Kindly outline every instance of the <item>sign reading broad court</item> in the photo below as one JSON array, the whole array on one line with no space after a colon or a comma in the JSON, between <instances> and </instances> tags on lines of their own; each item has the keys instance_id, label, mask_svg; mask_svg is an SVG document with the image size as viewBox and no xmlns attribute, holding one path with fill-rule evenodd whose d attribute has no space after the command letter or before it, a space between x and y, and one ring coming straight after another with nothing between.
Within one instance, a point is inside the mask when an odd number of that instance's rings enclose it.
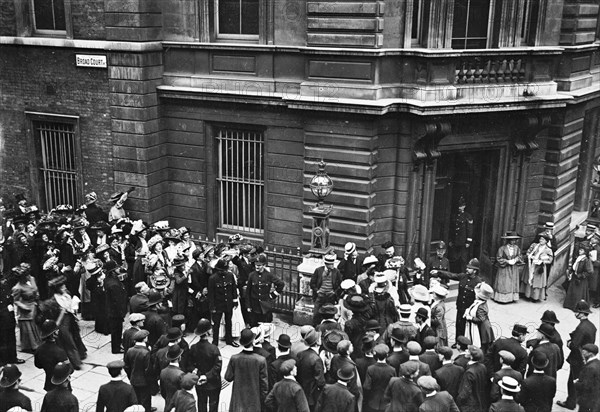
<instances>
[{"instance_id":1,"label":"sign reading broad court","mask_svg":"<svg viewBox=\"0 0 600 412\"><path fill-rule=\"evenodd\" d=\"M107 60L105 55L92 55L76 54L76 66L79 67L107 68Z\"/></svg>"}]
</instances>

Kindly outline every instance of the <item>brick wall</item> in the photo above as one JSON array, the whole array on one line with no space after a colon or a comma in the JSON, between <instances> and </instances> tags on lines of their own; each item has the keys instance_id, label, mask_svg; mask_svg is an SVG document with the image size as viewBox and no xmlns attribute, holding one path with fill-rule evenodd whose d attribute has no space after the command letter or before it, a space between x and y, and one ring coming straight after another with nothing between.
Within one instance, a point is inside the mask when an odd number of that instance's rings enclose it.
<instances>
[{"instance_id":1,"label":"brick wall","mask_svg":"<svg viewBox=\"0 0 600 412\"><path fill-rule=\"evenodd\" d=\"M0 124L2 128L0 135L3 150L0 150L1 171L1 181L0 194L12 202L14 193L24 191L32 199L30 169L36 164L29 156L30 137L26 129L27 123L24 111L44 112L79 116L83 173L82 180L83 192L95 190L102 201L108 198L113 190L112 161L112 142L108 104L109 95L106 69L75 68L75 50L70 49L0 46L0 91Z\"/></svg>"},{"instance_id":2,"label":"brick wall","mask_svg":"<svg viewBox=\"0 0 600 412\"><path fill-rule=\"evenodd\" d=\"M106 38L104 6L105 4L104 0L72 0L72 4L71 8L73 27L73 37L76 39L97 40Z\"/></svg>"},{"instance_id":3,"label":"brick wall","mask_svg":"<svg viewBox=\"0 0 600 412\"><path fill-rule=\"evenodd\" d=\"M15 9L14 0L0 0L0 35L5 36L14 36L16 32Z\"/></svg>"}]
</instances>

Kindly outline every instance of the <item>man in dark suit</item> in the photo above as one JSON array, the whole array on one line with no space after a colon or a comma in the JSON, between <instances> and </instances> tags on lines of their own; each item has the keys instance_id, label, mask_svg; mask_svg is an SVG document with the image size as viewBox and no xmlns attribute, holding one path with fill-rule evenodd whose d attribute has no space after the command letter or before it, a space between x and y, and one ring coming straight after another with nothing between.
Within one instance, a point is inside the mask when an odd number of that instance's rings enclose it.
<instances>
[{"instance_id":1,"label":"man in dark suit","mask_svg":"<svg viewBox=\"0 0 600 412\"><path fill-rule=\"evenodd\" d=\"M423 342L423 346L425 350L419 357L419 360L428 364L432 372L440 368L442 365L439 354L434 349L437 344L437 338L434 336L426 336Z\"/></svg>"},{"instance_id":2,"label":"man in dark suit","mask_svg":"<svg viewBox=\"0 0 600 412\"><path fill-rule=\"evenodd\" d=\"M423 403L424 397L421 390L414 381L417 377L419 373L419 363L410 360L400 365L399 377L395 377L391 379L386 388L384 394L384 401L390 403L388 411L399 411L414 412L418 411L419 406Z\"/></svg>"},{"instance_id":3,"label":"man in dark suit","mask_svg":"<svg viewBox=\"0 0 600 412\"><path fill-rule=\"evenodd\" d=\"M167 324L163 318L159 315L157 306L162 302L162 297L160 293L154 290L151 290L148 295L149 300L147 304L148 310L142 314L145 316L144 327L149 333L147 343L149 347L153 347L154 345L162 335L166 333L167 328Z\"/></svg>"},{"instance_id":4,"label":"man in dark suit","mask_svg":"<svg viewBox=\"0 0 600 412\"><path fill-rule=\"evenodd\" d=\"M490 383L485 366L481 363L484 359L483 352L478 348L474 346L469 346L469 353L470 359L466 370L462 377L456 402L462 412L476 412L487 411L489 405Z\"/></svg>"},{"instance_id":5,"label":"man in dark suit","mask_svg":"<svg viewBox=\"0 0 600 412\"><path fill-rule=\"evenodd\" d=\"M151 412L151 382L148 376L147 371L149 367L150 355L147 345L147 340L150 333L146 330L141 330L134 335L135 345L128 350L124 357L124 369L127 374L129 380L135 391L138 403L144 406L146 412Z\"/></svg>"},{"instance_id":6,"label":"man in dark suit","mask_svg":"<svg viewBox=\"0 0 600 412\"><path fill-rule=\"evenodd\" d=\"M367 370L369 366L375 364L376 362L373 351L374 347L374 340L372 334L366 334L362 339L362 356L355 359L358 374L361 382L365 382Z\"/></svg>"},{"instance_id":7,"label":"man in dark suit","mask_svg":"<svg viewBox=\"0 0 600 412\"><path fill-rule=\"evenodd\" d=\"M120 269L115 262L111 260L105 264L103 269L107 274L104 283L104 287L106 295L106 304L111 334L111 350L113 354L124 353L122 346L123 321L127 310L127 292L125 287L119 279Z\"/></svg>"},{"instance_id":8,"label":"man in dark suit","mask_svg":"<svg viewBox=\"0 0 600 412\"><path fill-rule=\"evenodd\" d=\"M129 384L123 381L124 376L123 369L125 365L122 360L110 362L106 365L111 378L111 382L101 385L98 392L98 396L96 404L96 412L121 412L132 405L137 404L137 398L133 387Z\"/></svg>"},{"instance_id":9,"label":"man in dark suit","mask_svg":"<svg viewBox=\"0 0 600 412\"><path fill-rule=\"evenodd\" d=\"M457 344L459 352L457 356L454 359L454 364L459 366L466 370L469 362L470 358L468 347L472 344L470 339L469 339L464 336L459 336L457 339Z\"/></svg>"},{"instance_id":10,"label":"man in dark suit","mask_svg":"<svg viewBox=\"0 0 600 412\"><path fill-rule=\"evenodd\" d=\"M250 325L256 327L260 323L269 323L273 321L272 308L273 302L283 291L285 284L277 275L267 269L267 256L262 252L258 257L255 263L255 270L250 273L247 283L246 297L247 301L247 310L250 315Z\"/></svg>"},{"instance_id":11,"label":"man in dark suit","mask_svg":"<svg viewBox=\"0 0 600 412\"><path fill-rule=\"evenodd\" d=\"M485 364L488 370L488 374L492 376L494 372L498 371L501 366L499 354L500 351L507 351L513 354L515 359L512 365L513 369L518 370L523 376L526 370L528 357L527 350L523 348L522 343L527 333L527 327L519 324L514 324L512 331L512 336L508 338L502 337L495 340L489 347L486 355Z\"/></svg>"},{"instance_id":12,"label":"man in dark suit","mask_svg":"<svg viewBox=\"0 0 600 412\"><path fill-rule=\"evenodd\" d=\"M393 348L386 361L391 366L395 369L397 376L399 373L399 369L400 365L409 360L409 353L405 347L407 340L405 336L400 329L393 329L391 336L391 340L393 344Z\"/></svg>"},{"instance_id":13,"label":"man in dark suit","mask_svg":"<svg viewBox=\"0 0 600 412\"><path fill-rule=\"evenodd\" d=\"M384 391L392 377L396 377L396 370L391 366L386 363L386 359L389 349L387 345L383 344L379 344L374 347L376 363L368 367L365 380L363 384L364 396L363 409L369 412L383 412L387 407L388 403L384 401Z\"/></svg>"},{"instance_id":14,"label":"man in dark suit","mask_svg":"<svg viewBox=\"0 0 600 412\"><path fill-rule=\"evenodd\" d=\"M176 391L180 389L180 382L181 378L184 374L183 370L179 367L179 361L183 353L183 349L177 344L169 347L166 357L169 363L160 373L160 391L161 395L165 400L165 405L169 405Z\"/></svg>"},{"instance_id":15,"label":"man in dark suit","mask_svg":"<svg viewBox=\"0 0 600 412\"><path fill-rule=\"evenodd\" d=\"M544 370L548 363L547 357L545 353L540 351L535 352L531 360L531 364L534 368L533 374L526 378L523 382L519 398L519 402L524 408L526 412L551 412L553 401L556 391L556 379L545 374Z\"/></svg>"},{"instance_id":16,"label":"man in dark suit","mask_svg":"<svg viewBox=\"0 0 600 412\"><path fill-rule=\"evenodd\" d=\"M276 382L273 388L267 396L265 404L268 409L273 412L310 412L308 402L300 384L296 381L295 377L297 374L296 360L292 359L287 359L280 364L277 373L282 376L282 379Z\"/></svg>"},{"instance_id":17,"label":"man in dark suit","mask_svg":"<svg viewBox=\"0 0 600 412\"><path fill-rule=\"evenodd\" d=\"M515 379L505 375L498 384L502 391L502 395L501 399L491 405L488 412L525 412L524 408L517 403L513 398L519 393L520 389L519 383Z\"/></svg>"},{"instance_id":18,"label":"man in dark suit","mask_svg":"<svg viewBox=\"0 0 600 412\"><path fill-rule=\"evenodd\" d=\"M198 323L194 333L199 336L200 341L192 346L188 352L185 364L188 372L195 370L200 383L196 388L198 400L198 412L217 412L221 388L221 375L222 361L221 354L217 346L210 343L208 338L212 325L208 319L201 319Z\"/></svg>"},{"instance_id":19,"label":"man in dark suit","mask_svg":"<svg viewBox=\"0 0 600 412\"><path fill-rule=\"evenodd\" d=\"M272 389L276 383L280 381L284 377L280 371L282 364L286 361L291 359L296 360L294 356L290 353L291 343L291 338L286 334L280 334L277 341L279 356L270 364L269 369L269 388Z\"/></svg>"},{"instance_id":20,"label":"man in dark suit","mask_svg":"<svg viewBox=\"0 0 600 412\"><path fill-rule=\"evenodd\" d=\"M345 246L344 258L343 258L338 265L338 269L342 275L343 280L347 279L351 279L356 282L358 275L360 275L362 271L362 264L363 260L358 257L358 252L356 246L356 244L352 242L348 242Z\"/></svg>"},{"instance_id":21,"label":"man in dark suit","mask_svg":"<svg viewBox=\"0 0 600 412\"><path fill-rule=\"evenodd\" d=\"M326 303L336 304L339 297L342 276L338 269L334 267L336 256L333 254L324 255L324 266L318 267L314 272L310 281L310 286L314 303L313 320L313 325L318 325L321 320L321 316L319 312L320 307Z\"/></svg>"},{"instance_id":22,"label":"man in dark suit","mask_svg":"<svg viewBox=\"0 0 600 412\"><path fill-rule=\"evenodd\" d=\"M347 383L355 377L355 367L350 364L346 364L337 371L338 382L331 384L326 384L319 398L315 407L315 412L348 412L354 410L356 400L354 395L349 391Z\"/></svg>"},{"instance_id":23,"label":"man in dark suit","mask_svg":"<svg viewBox=\"0 0 600 412\"><path fill-rule=\"evenodd\" d=\"M233 274L228 271L228 264L223 260L219 259L216 264L214 270L215 273L209 278L208 285L208 295L209 307L212 314L213 328L213 344L218 346L219 340L219 332L221 319L225 316L225 339L227 344L239 348L239 344L233 340L232 333L232 317L233 309L238 306L238 292Z\"/></svg>"},{"instance_id":24,"label":"man in dark suit","mask_svg":"<svg viewBox=\"0 0 600 412\"><path fill-rule=\"evenodd\" d=\"M493 374L490 395L491 402L496 402L501 398L502 392L499 383L503 377L508 376L514 379L520 384L522 383L523 379L522 373L511 368L515 361L515 357L510 351L503 350L498 353L501 361L501 368Z\"/></svg>"},{"instance_id":25,"label":"man in dark suit","mask_svg":"<svg viewBox=\"0 0 600 412\"><path fill-rule=\"evenodd\" d=\"M541 321L542 323L546 323L552 326L553 330L552 336L548 338L550 342L555 344L560 348L561 355L564 360L563 343L562 338L559 332L555 329L555 324L560 323L556 316L555 312L551 310L546 310L543 314ZM540 339L534 338L527 341L525 346L526 348L535 347Z\"/></svg>"},{"instance_id":26,"label":"man in dark suit","mask_svg":"<svg viewBox=\"0 0 600 412\"><path fill-rule=\"evenodd\" d=\"M457 398L459 386L463 373L464 375L464 368L460 366L456 365L452 362L453 350L449 347L441 347L437 350L443 357L442 366L433 372L433 375L439 384L441 391L447 391L453 398Z\"/></svg>"},{"instance_id":27,"label":"man in dark suit","mask_svg":"<svg viewBox=\"0 0 600 412\"><path fill-rule=\"evenodd\" d=\"M579 377L574 383L578 396L577 401L580 412L596 412L600 411L600 360L598 357L598 346L593 344L587 344L582 347L581 352L585 363L580 372Z\"/></svg>"},{"instance_id":28,"label":"man in dark suit","mask_svg":"<svg viewBox=\"0 0 600 412\"><path fill-rule=\"evenodd\" d=\"M439 392L440 388L435 378L427 376L423 376L418 379L417 383L426 396L419 408L419 412L460 412L452 396L448 392L444 391Z\"/></svg>"},{"instance_id":29,"label":"man in dark suit","mask_svg":"<svg viewBox=\"0 0 600 412\"><path fill-rule=\"evenodd\" d=\"M79 404L77 399L72 393L70 388L69 379L73 369L69 363L60 362L55 367L51 380L52 384L56 386L44 396L41 408L41 412L54 412L58 411L63 412L79 412Z\"/></svg>"},{"instance_id":30,"label":"man in dark suit","mask_svg":"<svg viewBox=\"0 0 600 412\"><path fill-rule=\"evenodd\" d=\"M325 385L324 368L323 362L318 353L318 338L315 330L311 329L304 337L304 341L309 348L303 351L298 354L298 360L297 364L298 372L297 378L305 393L311 411L314 411L318 399Z\"/></svg>"},{"instance_id":31,"label":"man in dark suit","mask_svg":"<svg viewBox=\"0 0 600 412\"><path fill-rule=\"evenodd\" d=\"M5 412L14 407L20 407L28 411L32 410L31 400L29 398L19 391L20 378L22 374L16 365L12 364L4 366L2 377L0 380L0 412Z\"/></svg>"},{"instance_id":32,"label":"man in dark suit","mask_svg":"<svg viewBox=\"0 0 600 412\"><path fill-rule=\"evenodd\" d=\"M149 295L150 289L146 283L147 282L139 282L135 284L136 294L130 297L129 300L130 313L141 313L147 311L148 309Z\"/></svg>"},{"instance_id":33,"label":"man in dark suit","mask_svg":"<svg viewBox=\"0 0 600 412\"><path fill-rule=\"evenodd\" d=\"M53 389L54 387L51 382L51 378L55 367L59 362L68 362L68 357L64 349L57 344L56 339L58 335L58 327L55 321L46 319L41 326L41 338L43 339L43 343L37 348L34 358L34 363L36 367L45 370L45 379L44 390L49 391Z\"/></svg>"},{"instance_id":34,"label":"man in dark suit","mask_svg":"<svg viewBox=\"0 0 600 412\"><path fill-rule=\"evenodd\" d=\"M140 330L144 327L145 315L141 313L131 313L129 316L129 322L131 326L123 332L122 343L123 349L125 353L134 344L133 336Z\"/></svg>"},{"instance_id":35,"label":"man in dark suit","mask_svg":"<svg viewBox=\"0 0 600 412\"><path fill-rule=\"evenodd\" d=\"M426 375L431 376L431 370L428 364L420 360L419 357L422 351L421 345L417 342L412 341L407 343L407 348L409 355L409 361L415 361L419 366L419 372L415 380L422 376Z\"/></svg>"},{"instance_id":36,"label":"man in dark suit","mask_svg":"<svg viewBox=\"0 0 600 412\"><path fill-rule=\"evenodd\" d=\"M196 401L193 394L194 388L198 382L199 378L196 374L188 373L181 378L181 389L178 390L171 399L171 403L165 406L164 411L185 412L196 412Z\"/></svg>"},{"instance_id":37,"label":"man in dark suit","mask_svg":"<svg viewBox=\"0 0 600 412\"><path fill-rule=\"evenodd\" d=\"M423 348L425 345L425 339L428 337L435 337L435 331L426 323L429 317L429 313L427 309L421 306L417 311L415 318L418 330L416 340Z\"/></svg>"},{"instance_id":38,"label":"man in dark suit","mask_svg":"<svg viewBox=\"0 0 600 412\"><path fill-rule=\"evenodd\" d=\"M533 349L532 353L538 351L544 352L547 356L549 362L545 370L545 373L550 376L556 378L557 376L557 371L563 367L564 360L561 356L560 350L556 344L552 343L548 339L552 332L552 326L542 323L538 329L539 334L538 335L539 342ZM530 366L527 374L528 376L532 374L534 368ZM531 354L530 355L529 365L531 365Z\"/></svg>"},{"instance_id":39,"label":"man in dark suit","mask_svg":"<svg viewBox=\"0 0 600 412\"><path fill-rule=\"evenodd\" d=\"M189 323L192 325L196 325L200 319L210 319L210 312L208 304L208 281L210 276L207 272L206 265L202 261L203 250L197 247L192 253L192 259L194 263L191 266L189 270L189 276L192 283L188 285L192 291L191 295L191 299L193 303L193 309L189 311Z\"/></svg>"},{"instance_id":40,"label":"man in dark suit","mask_svg":"<svg viewBox=\"0 0 600 412\"><path fill-rule=\"evenodd\" d=\"M585 344L591 343L595 343L597 329L592 322L588 320L588 316L591 312L589 305L586 301L582 300L576 304L575 311L575 316L580 322L576 329L570 335L571 339L567 342L567 346L571 351L566 361L570 364L570 371L567 385L568 393L568 398L564 401L556 401L559 406L572 410L575 408L577 401L577 396L574 384L573 382L577 379L584 364L581 349Z\"/></svg>"}]
</instances>

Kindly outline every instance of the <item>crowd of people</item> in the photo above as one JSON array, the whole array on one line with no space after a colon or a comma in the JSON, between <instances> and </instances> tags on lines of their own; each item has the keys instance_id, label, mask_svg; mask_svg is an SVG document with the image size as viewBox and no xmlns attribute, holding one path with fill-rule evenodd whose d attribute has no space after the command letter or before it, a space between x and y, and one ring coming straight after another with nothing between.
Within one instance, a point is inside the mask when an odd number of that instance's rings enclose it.
<instances>
[{"instance_id":1,"label":"crowd of people","mask_svg":"<svg viewBox=\"0 0 600 412\"><path fill-rule=\"evenodd\" d=\"M595 327L590 320L589 288L581 286L579 272L595 267L596 256L588 249L599 244L595 231L587 241L578 243L567 300L579 323L566 344L570 352L565 360L563 339L554 326L559 320L553 311L545 311L532 339L526 341L527 327L515 323L511 337L496 337L490 322L489 299L508 304L523 296L532 300L544 300L547 276L553 257L551 227L539 234L525 255L520 252L517 233L507 232L497 256L497 272L492 285L480 278L481 262L474 257L461 264L471 241L468 214L457 220L457 234L464 237L462 244L454 237L454 272L446 255L447 245L440 241L435 255L425 263L416 258L411 272L391 241L383 245L381 254L359 257L355 243L346 243L342 259L330 252L309 280L314 304L313 324L301 327L299 340L284 333L274 338L272 305L286 285L268 266L268 258L262 249L237 234L216 245L194 243L187 228L171 228L167 220L149 224L129 219L123 207L131 190L112 195L113 208L107 214L98 206L96 193L86 194L86 205L77 209L63 204L45 215L21 198L16 209L3 217L0 293L0 363L4 366L0 383L0 411L32 410L29 400L20 390L20 374L16 346L16 328L18 323L21 351L34 353L35 366L45 371L45 396L41 411L79 410L69 382L72 371L81 368L86 355L78 318L93 320L96 332L110 336L111 351L124 357L107 365L111 380L98 391L97 411L153 410L151 396L159 394L165 399L165 411L217 411L223 385L233 383L229 411L317 412L484 411L551 411L556 391L556 376L566 359L570 366L567 400L557 402L563 408L600 412L600 366ZM449 279L458 281L454 342L450 342L445 313ZM224 374L219 342L221 335L229 346L243 348L230 359ZM199 341L190 346L183 336L192 331Z\"/></svg>"}]
</instances>

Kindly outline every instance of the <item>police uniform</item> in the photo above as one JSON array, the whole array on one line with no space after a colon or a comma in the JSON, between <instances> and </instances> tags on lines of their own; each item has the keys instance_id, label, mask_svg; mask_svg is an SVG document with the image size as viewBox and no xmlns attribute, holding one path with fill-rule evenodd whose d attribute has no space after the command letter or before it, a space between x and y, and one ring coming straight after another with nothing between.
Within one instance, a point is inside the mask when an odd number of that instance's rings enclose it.
<instances>
[{"instance_id":1,"label":"police uniform","mask_svg":"<svg viewBox=\"0 0 600 412\"><path fill-rule=\"evenodd\" d=\"M428 271L428 275L427 277L428 281L432 278L431 271L434 270L449 271L450 265L448 258L444 256L440 258L437 254L435 256L431 257L427 263ZM445 280L442 280L442 283L446 284L449 283ZM424 286L429 286L428 284Z\"/></svg>"},{"instance_id":2,"label":"police uniform","mask_svg":"<svg viewBox=\"0 0 600 412\"><path fill-rule=\"evenodd\" d=\"M252 326L257 326L259 322L272 322L272 306L271 289L273 285L276 292L280 295L285 286L284 282L272 273L264 269L262 272L254 271L250 274L247 284L247 307L251 309L252 315L251 322Z\"/></svg>"},{"instance_id":3,"label":"police uniform","mask_svg":"<svg viewBox=\"0 0 600 412\"><path fill-rule=\"evenodd\" d=\"M469 258L469 249L465 246L472 243L473 229L473 216L466 212L460 212L454 216L451 233L452 241L452 259L455 266L454 271L459 272L464 271Z\"/></svg>"},{"instance_id":4,"label":"police uniform","mask_svg":"<svg viewBox=\"0 0 600 412\"><path fill-rule=\"evenodd\" d=\"M233 274L227 271L220 271L210 276L208 284L208 294L209 306L212 314L213 326L213 344L218 345L219 339L219 331L221 319L225 315L225 339L227 344L233 343L232 332L232 323L231 319L234 306L238 305L238 293L235 280Z\"/></svg>"}]
</instances>

